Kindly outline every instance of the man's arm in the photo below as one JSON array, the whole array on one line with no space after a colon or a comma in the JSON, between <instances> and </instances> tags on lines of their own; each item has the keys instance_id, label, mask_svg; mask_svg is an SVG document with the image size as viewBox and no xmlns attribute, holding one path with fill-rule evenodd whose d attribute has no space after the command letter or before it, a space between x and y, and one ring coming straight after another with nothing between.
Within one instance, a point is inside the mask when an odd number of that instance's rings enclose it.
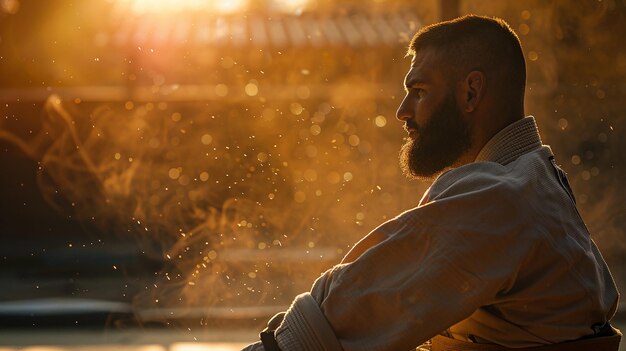
<instances>
[{"instance_id":1,"label":"man's arm","mask_svg":"<svg viewBox=\"0 0 626 351\"><path fill-rule=\"evenodd\" d=\"M529 219L519 217L517 209L518 198L499 183L491 184L483 191L471 191L476 182L465 186L453 185L447 192L447 196L407 212L377 229L381 240L346 262L331 269L315 282L311 292L296 299L276 333L278 344L285 349L319 350L328 349L337 341L343 350L394 350L414 348L473 313L479 307L488 304L498 292L506 287L528 251L529 241L520 239L520 223ZM315 331L332 329L332 339Z\"/></svg>"}]
</instances>

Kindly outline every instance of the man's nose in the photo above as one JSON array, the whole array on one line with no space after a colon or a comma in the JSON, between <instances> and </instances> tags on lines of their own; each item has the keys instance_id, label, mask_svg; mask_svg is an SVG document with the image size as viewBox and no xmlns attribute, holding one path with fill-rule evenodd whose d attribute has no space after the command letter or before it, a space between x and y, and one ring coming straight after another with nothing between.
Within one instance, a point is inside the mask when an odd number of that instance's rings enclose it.
<instances>
[{"instance_id":1,"label":"man's nose","mask_svg":"<svg viewBox=\"0 0 626 351\"><path fill-rule=\"evenodd\" d=\"M397 119L401 121L406 121L413 118L413 112L407 100L408 100L408 94L407 94L401 103L397 110L396 115Z\"/></svg>"}]
</instances>

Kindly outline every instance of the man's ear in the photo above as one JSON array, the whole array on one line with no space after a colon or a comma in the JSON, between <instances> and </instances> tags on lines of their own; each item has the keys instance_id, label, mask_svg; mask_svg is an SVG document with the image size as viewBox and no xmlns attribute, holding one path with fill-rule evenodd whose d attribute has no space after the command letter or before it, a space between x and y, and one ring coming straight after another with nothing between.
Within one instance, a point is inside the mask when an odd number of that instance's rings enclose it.
<instances>
[{"instance_id":1,"label":"man's ear","mask_svg":"<svg viewBox=\"0 0 626 351\"><path fill-rule=\"evenodd\" d=\"M486 86L485 76L484 76L483 72L477 71L470 71L466 77L464 83L464 89L466 94L463 103L463 107L466 112L473 112L481 101L484 95Z\"/></svg>"}]
</instances>

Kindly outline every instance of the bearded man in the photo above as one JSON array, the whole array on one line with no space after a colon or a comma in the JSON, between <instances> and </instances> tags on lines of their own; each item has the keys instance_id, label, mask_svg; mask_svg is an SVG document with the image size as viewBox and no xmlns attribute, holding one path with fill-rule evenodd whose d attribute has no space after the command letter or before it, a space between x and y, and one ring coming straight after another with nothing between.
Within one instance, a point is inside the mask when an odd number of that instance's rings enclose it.
<instances>
[{"instance_id":1,"label":"bearded man","mask_svg":"<svg viewBox=\"0 0 626 351\"><path fill-rule=\"evenodd\" d=\"M432 350L502 350L531 348L535 350L617 350L620 334L608 324L617 307L618 293L610 272L576 209L575 200L564 173L557 165L550 148L542 144L533 116L524 117L525 62L519 38L502 19L467 16L422 28L410 42L411 67L405 79L406 95L396 114L410 136L400 152L401 167L407 175L417 178L437 178L416 207L381 225L358 242L341 263L323 274L314 284L310 292L297 296L288 312L274 316L261 336L262 342L249 346L247 350L411 350L432 339Z\"/></svg>"}]
</instances>

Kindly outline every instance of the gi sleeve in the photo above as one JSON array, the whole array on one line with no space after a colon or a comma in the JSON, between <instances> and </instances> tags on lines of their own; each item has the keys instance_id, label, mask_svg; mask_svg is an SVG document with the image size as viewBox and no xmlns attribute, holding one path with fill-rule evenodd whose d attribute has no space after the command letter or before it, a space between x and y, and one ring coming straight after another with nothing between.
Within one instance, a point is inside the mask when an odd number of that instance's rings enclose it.
<instances>
[{"instance_id":1,"label":"gi sleeve","mask_svg":"<svg viewBox=\"0 0 626 351\"><path fill-rule=\"evenodd\" d=\"M343 263L326 272L315 283L310 293L300 295L294 302L276 333L278 342L283 350L406 350L413 349L454 324L466 318L479 307L490 304L498 293L510 286L533 241L524 239L523 233L530 220L520 208L524 194L517 194L505 179L484 175L471 177L449 184L435 192L431 201L401 215L377 228L369 248L362 247L353 254L349 254Z\"/></svg>"}]
</instances>

